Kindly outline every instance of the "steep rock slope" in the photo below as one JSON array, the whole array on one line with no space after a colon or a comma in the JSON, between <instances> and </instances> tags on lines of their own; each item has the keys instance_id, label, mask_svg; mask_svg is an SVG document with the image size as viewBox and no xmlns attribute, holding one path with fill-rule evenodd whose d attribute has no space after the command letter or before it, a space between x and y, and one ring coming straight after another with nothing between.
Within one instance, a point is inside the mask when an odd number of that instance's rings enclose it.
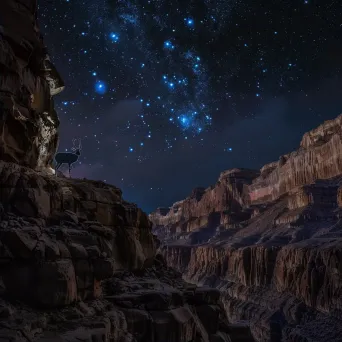
<instances>
[{"instance_id":1,"label":"steep rock slope","mask_svg":"<svg viewBox=\"0 0 342 342\"><path fill-rule=\"evenodd\" d=\"M222 193L220 180L214 187L207 189L202 198L211 194L211 198L220 197L217 201L223 204L215 209L207 205L208 212L201 212L201 217L219 216L220 220L209 236L205 235L200 240L192 239L193 233L189 229L177 230L172 227L187 227L189 221L196 221L196 216L179 215L176 219L174 206L167 210L159 210L150 215L156 233L164 239L162 251L169 265L181 271L187 281L213 286L221 290L222 302L231 321L245 319L250 321L254 337L259 341L340 341L342 313L342 224L340 219L342 162L342 115L328 122L305 134L298 150L281 157L278 162L265 165L253 179L245 178L241 190L234 194L233 200ZM200 198L191 211L196 214L196 208L205 206ZM228 193L236 180L232 179L226 185ZM232 203L241 205L232 209ZM199 231L207 228L204 224Z\"/></svg>"},{"instance_id":2,"label":"steep rock slope","mask_svg":"<svg viewBox=\"0 0 342 342\"><path fill-rule=\"evenodd\" d=\"M62 91L64 87L63 83L50 60L38 28L36 17L37 11L36 0L1 0L0 5L0 144L0 159L17 163L37 169L44 169L49 168L58 144L58 136L57 129L59 125L58 118L54 109L52 96Z\"/></svg>"},{"instance_id":3,"label":"steep rock slope","mask_svg":"<svg viewBox=\"0 0 342 342\"><path fill-rule=\"evenodd\" d=\"M252 180L260 173L256 171L245 169L233 169L221 173L217 183L213 186L206 189L202 188L198 188L194 189L190 196L184 200L174 203L171 208L158 208L156 212L150 214L150 218L154 225L154 232L162 239L175 236L189 238L196 243L209 236L219 225L226 224L233 224L247 218L250 214L245 211L245 203L249 202L244 192L245 186L251 184Z\"/></svg>"},{"instance_id":4,"label":"steep rock slope","mask_svg":"<svg viewBox=\"0 0 342 342\"><path fill-rule=\"evenodd\" d=\"M124 201L119 189L102 182L53 177L15 164L0 161L0 341L13 342L35 341L44 342L63 341L67 342L90 341L115 342L198 342L253 341L248 325L229 325L220 300L219 291L190 285L184 281L179 273L167 267L162 256L155 253L158 243L151 231L151 224L146 214L134 205Z\"/></svg>"}]
</instances>

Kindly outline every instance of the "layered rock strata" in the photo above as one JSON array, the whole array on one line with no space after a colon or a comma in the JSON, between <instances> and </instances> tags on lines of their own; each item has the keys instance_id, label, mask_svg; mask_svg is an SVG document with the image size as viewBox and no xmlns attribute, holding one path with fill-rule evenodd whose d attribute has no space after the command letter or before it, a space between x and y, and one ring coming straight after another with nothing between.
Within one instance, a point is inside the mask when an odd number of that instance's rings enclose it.
<instances>
[{"instance_id":1,"label":"layered rock strata","mask_svg":"<svg viewBox=\"0 0 342 342\"><path fill-rule=\"evenodd\" d=\"M197 203L192 202L192 207L187 210L188 216L183 214L176 216L174 208L185 202L190 203L191 199L178 202L168 210L160 210L150 215L156 232L163 240L162 252L169 265L182 272L185 280L199 284L206 284L221 290L222 303L231 322L243 319L250 322L254 338L259 341L340 341L342 334L342 238L341 208L342 150L342 115L328 122L305 134L298 150L283 156L278 161L265 166L251 178L246 177L240 191L234 193L232 198L225 195L231 192L233 180L226 184L226 192L221 189L221 181L206 191ZM172 227L187 226L188 222L219 214L221 219L209 238L205 236L199 243L192 239L193 232L187 230L182 235ZM218 204L214 208L202 200L210 195ZM197 215L198 207L205 208ZM201 229L207 229L204 224Z\"/></svg>"},{"instance_id":2,"label":"layered rock strata","mask_svg":"<svg viewBox=\"0 0 342 342\"><path fill-rule=\"evenodd\" d=\"M189 238L195 242L201 239L202 234L206 237L220 225L226 225L233 224L240 221L248 215L244 209L244 205L248 202L248 198L245 196L244 189L259 173L258 171L243 169L233 169L221 173L217 183L213 186L206 189L200 188L195 189L189 197L182 201L177 202L170 208L160 208L149 216L154 225L154 231L161 239L179 237Z\"/></svg>"},{"instance_id":3,"label":"layered rock strata","mask_svg":"<svg viewBox=\"0 0 342 342\"><path fill-rule=\"evenodd\" d=\"M167 267L162 257L156 254L157 241L151 231L151 224L146 214L134 205L124 201L120 189L101 182L54 177L18 165L0 161L0 340L8 342L87 341L118 342L196 342L253 341L248 326L228 324L222 305L219 301L219 291L208 288L199 288L186 283L179 273Z\"/></svg>"},{"instance_id":4,"label":"layered rock strata","mask_svg":"<svg viewBox=\"0 0 342 342\"><path fill-rule=\"evenodd\" d=\"M57 130L59 123L54 107L52 96L63 90L64 86L49 57L37 24L36 16L37 12L37 5L36 0L1 0L0 5L0 159L41 170L49 168L58 144L58 135Z\"/></svg>"}]
</instances>

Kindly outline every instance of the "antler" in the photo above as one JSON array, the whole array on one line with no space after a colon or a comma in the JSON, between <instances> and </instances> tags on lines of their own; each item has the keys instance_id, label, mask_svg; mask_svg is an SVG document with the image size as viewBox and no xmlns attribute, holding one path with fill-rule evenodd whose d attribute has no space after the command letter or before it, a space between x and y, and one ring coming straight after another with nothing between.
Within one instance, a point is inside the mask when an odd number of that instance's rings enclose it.
<instances>
[{"instance_id":1,"label":"antler","mask_svg":"<svg viewBox=\"0 0 342 342\"><path fill-rule=\"evenodd\" d=\"M81 143L81 139L79 137L78 139L74 138L73 140L72 138L73 147L71 148L75 150L77 149L81 149L82 147ZM78 146L76 146L76 141L78 141Z\"/></svg>"}]
</instances>

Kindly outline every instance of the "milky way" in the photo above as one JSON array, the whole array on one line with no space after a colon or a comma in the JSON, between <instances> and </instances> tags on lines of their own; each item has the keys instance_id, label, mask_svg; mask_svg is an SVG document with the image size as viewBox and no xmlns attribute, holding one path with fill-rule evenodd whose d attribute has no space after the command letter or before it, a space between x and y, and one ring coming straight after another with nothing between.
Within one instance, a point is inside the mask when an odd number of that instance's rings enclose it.
<instances>
[{"instance_id":1,"label":"milky way","mask_svg":"<svg viewBox=\"0 0 342 342\"><path fill-rule=\"evenodd\" d=\"M150 210L159 205L166 205L185 196L196 185L210 185L223 169L239 166L256 168L297 146L302 133L325 119L338 115L340 91L334 87L341 82L340 73L341 45L338 39L341 29L339 18L341 11L337 2L303 1L249 1L229 0L173 1L56 0L41 3L39 10L41 27L52 58L66 83L66 90L56 98L56 107L61 120L61 149L68 149L72 138L81 137L83 142L82 158L74 171L75 176L101 179L119 186L129 199Z\"/></svg>"}]
</instances>

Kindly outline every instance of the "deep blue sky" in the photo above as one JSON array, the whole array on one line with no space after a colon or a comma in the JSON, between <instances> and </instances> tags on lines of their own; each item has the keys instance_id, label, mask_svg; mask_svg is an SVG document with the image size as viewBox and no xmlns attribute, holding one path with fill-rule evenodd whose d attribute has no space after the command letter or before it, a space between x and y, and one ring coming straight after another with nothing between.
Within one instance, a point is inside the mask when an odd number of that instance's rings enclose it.
<instances>
[{"instance_id":1,"label":"deep blue sky","mask_svg":"<svg viewBox=\"0 0 342 342\"><path fill-rule=\"evenodd\" d=\"M61 122L60 133L60 150L69 149L74 136L82 138L83 148L80 162L73 171L73 176L104 180L121 188L125 198L150 211L159 206L167 206L187 196L195 186L207 186L215 182L220 172L233 167L259 168L264 164L278 159L280 155L297 148L302 135L325 120L333 118L342 112L342 82L341 73L342 47L338 38L342 36L340 20L341 10L337 1L298 0L295 7L292 1L217 0L175 1L54 0L40 4L40 25L53 60L66 83L66 90L55 98Z\"/></svg>"}]
</instances>

